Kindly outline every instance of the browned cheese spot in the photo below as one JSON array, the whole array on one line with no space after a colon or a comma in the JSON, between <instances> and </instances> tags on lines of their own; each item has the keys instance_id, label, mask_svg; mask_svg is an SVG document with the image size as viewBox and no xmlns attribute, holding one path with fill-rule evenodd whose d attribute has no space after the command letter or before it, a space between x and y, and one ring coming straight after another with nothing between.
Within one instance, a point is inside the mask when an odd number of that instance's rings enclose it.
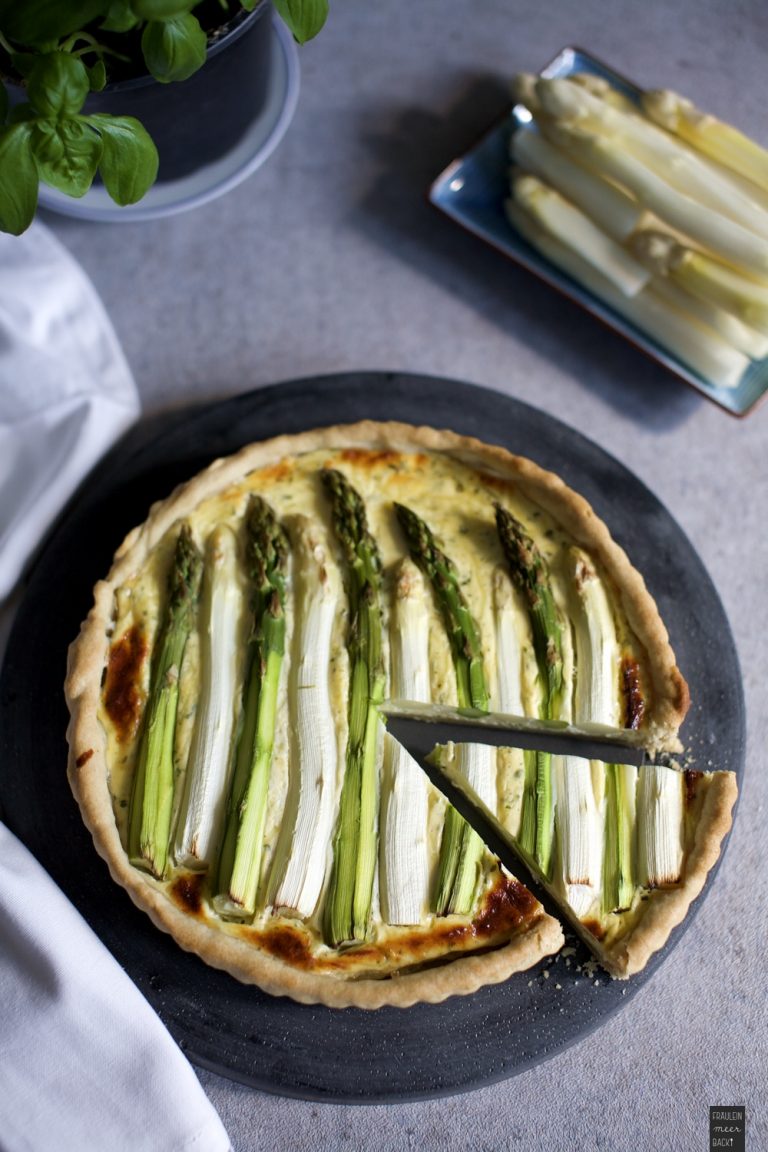
<instances>
[{"instance_id":1,"label":"browned cheese spot","mask_svg":"<svg viewBox=\"0 0 768 1152\"><path fill-rule=\"evenodd\" d=\"M314 954L310 935L298 925L277 925L263 928L243 927L240 933L252 943L295 967L305 970L338 972L367 970L374 972L404 966L408 968L452 959L450 952L462 954L484 945L498 946L524 928L536 915L539 903L518 881L499 872L475 919L461 923L438 919L430 929L395 929L386 939L361 942L339 952Z\"/></svg>"},{"instance_id":2,"label":"browned cheese spot","mask_svg":"<svg viewBox=\"0 0 768 1152\"><path fill-rule=\"evenodd\" d=\"M202 910L202 892L205 880L204 874L187 872L179 875L174 879L171 885L171 894L176 903L188 913L195 915L200 915Z\"/></svg>"},{"instance_id":3,"label":"browned cheese spot","mask_svg":"<svg viewBox=\"0 0 768 1152\"><path fill-rule=\"evenodd\" d=\"M282 481L290 477L295 469L295 462L288 458L284 458L271 465L259 470L258 474L260 485Z\"/></svg>"},{"instance_id":4,"label":"browned cheese spot","mask_svg":"<svg viewBox=\"0 0 768 1152\"><path fill-rule=\"evenodd\" d=\"M148 646L145 634L137 624L123 634L112 646L108 661L103 696L105 709L115 729L118 742L125 743L136 734L141 713L142 695L140 684L142 667L147 655Z\"/></svg>"},{"instance_id":5,"label":"browned cheese spot","mask_svg":"<svg viewBox=\"0 0 768 1152\"><path fill-rule=\"evenodd\" d=\"M642 692L640 677L640 669L637 661L627 655L621 662L621 686L624 709L623 726L627 728L636 729L640 726L645 710L645 702Z\"/></svg>"},{"instance_id":6,"label":"browned cheese spot","mask_svg":"<svg viewBox=\"0 0 768 1152\"><path fill-rule=\"evenodd\" d=\"M404 461L401 453L389 450L373 451L349 448L340 452L339 457L343 462L353 464L373 472L378 466L397 465ZM414 468L423 465L426 461L426 457L422 455L410 456L408 462Z\"/></svg>"},{"instance_id":7,"label":"browned cheese spot","mask_svg":"<svg viewBox=\"0 0 768 1152\"><path fill-rule=\"evenodd\" d=\"M697 770L689 769L684 772L686 795L686 802L690 805L695 800L698 784L704 773Z\"/></svg>"},{"instance_id":8,"label":"browned cheese spot","mask_svg":"<svg viewBox=\"0 0 768 1152\"><path fill-rule=\"evenodd\" d=\"M582 926L594 936L598 940L602 939L605 934L605 928L598 920L594 919L582 921Z\"/></svg>"},{"instance_id":9,"label":"browned cheese spot","mask_svg":"<svg viewBox=\"0 0 768 1152\"><path fill-rule=\"evenodd\" d=\"M311 966L311 953L309 941L305 933L299 929L288 926L273 927L259 935L259 942L264 949L273 955L296 966L306 968Z\"/></svg>"},{"instance_id":10,"label":"browned cheese spot","mask_svg":"<svg viewBox=\"0 0 768 1152\"><path fill-rule=\"evenodd\" d=\"M519 927L534 914L537 904L535 897L516 879L500 874L500 880L489 893L478 919L473 923L477 936L485 936L508 932Z\"/></svg>"}]
</instances>

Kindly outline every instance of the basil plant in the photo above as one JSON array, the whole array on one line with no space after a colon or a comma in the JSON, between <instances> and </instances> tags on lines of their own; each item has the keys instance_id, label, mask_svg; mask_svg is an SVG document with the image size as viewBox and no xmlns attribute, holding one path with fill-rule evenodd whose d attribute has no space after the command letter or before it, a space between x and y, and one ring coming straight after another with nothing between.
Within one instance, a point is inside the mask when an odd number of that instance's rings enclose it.
<instances>
[{"instance_id":1,"label":"basil plant","mask_svg":"<svg viewBox=\"0 0 768 1152\"><path fill-rule=\"evenodd\" d=\"M158 154L150 135L136 118L83 111L89 93L105 89L115 66L132 68L135 74L148 73L161 83L184 81L205 64L207 37L198 13L202 7L211 8L210 0L23 0L0 0L0 230L17 235L27 229L35 214L40 181L76 198L85 195L98 172L109 195L118 205L130 205L141 199L157 178ZM299 44L313 37L324 26L329 0L273 0L275 8ZM266 0L218 0L224 25L239 9L251 11ZM6 81L23 85L23 101L11 102Z\"/></svg>"}]
</instances>

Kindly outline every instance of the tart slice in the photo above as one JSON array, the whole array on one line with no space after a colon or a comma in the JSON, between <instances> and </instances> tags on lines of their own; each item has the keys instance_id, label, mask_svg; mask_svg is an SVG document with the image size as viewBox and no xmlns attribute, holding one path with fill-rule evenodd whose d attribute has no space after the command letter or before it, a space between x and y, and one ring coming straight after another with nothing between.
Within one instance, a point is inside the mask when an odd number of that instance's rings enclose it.
<instances>
[{"instance_id":1,"label":"tart slice","mask_svg":"<svg viewBox=\"0 0 768 1152\"><path fill-rule=\"evenodd\" d=\"M737 789L734 772L683 770L675 760L641 765L591 761L577 755L555 756L543 752L527 753L526 786L504 820L467 779L453 745L435 754L434 767L455 787L543 884L573 927L609 974L623 979L641 970L683 919L719 855L721 843L729 830ZM608 592L587 552L571 545L563 559L569 590L564 612L557 606L549 564L521 522L507 509L497 503L496 522L507 569L524 602L531 629L531 644L538 671L540 717L546 720L641 728L645 704L637 688L636 671L621 660L615 618ZM506 667L524 658L512 639L501 649ZM566 635L572 639L573 676L564 676ZM500 772L510 772L508 759Z\"/></svg>"},{"instance_id":2,"label":"tart slice","mask_svg":"<svg viewBox=\"0 0 768 1152\"><path fill-rule=\"evenodd\" d=\"M626 767L583 761L596 793L604 795L602 813L605 829L576 850L569 840L570 858L561 846L555 857L552 875L542 872L539 863L522 848L519 839L468 783L456 761L454 745L437 750L432 768L462 795L479 817L477 829L489 825L544 888L560 910L563 921L572 927L608 974L622 980L642 970L683 920L719 856L722 842L731 827L731 814L737 793L734 773L723 771L702 772L648 764L637 770L636 785L616 794L615 773ZM627 855L622 859L621 897L617 897L617 852L615 834L608 830L615 817L629 830ZM579 777L567 781L567 774L579 772L578 758L569 758L570 763L557 765L566 804L573 804L573 794L582 791ZM562 808L557 817L559 829L585 814L576 806L566 816ZM602 858L603 877L588 870L589 861ZM574 873L572 866L574 853L578 852L586 866Z\"/></svg>"},{"instance_id":3,"label":"tart slice","mask_svg":"<svg viewBox=\"0 0 768 1152\"><path fill-rule=\"evenodd\" d=\"M86 823L114 878L157 925L207 962L272 993L335 1006L402 1006L471 991L529 967L562 946L562 927L495 858L385 733L377 706L393 689L428 702L569 718L593 676L581 648L572 550L584 557L604 591L616 643L598 658L625 713L606 722L634 724L653 749L675 751L689 697L658 612L640 577L586 502L552 474L506 451L445 431L366 422L270 440L216 463L155 507L120 548L70 654L66 693L71 714L69 778ZM621 822L605 815L624 778L600 786L590 768L564 775L556 760L468 747L456 753L462 779L551 876L562 855L601 857L606 828L627 857ZM528 590L514 580L497 523L500 509L512 516L538 550L549 581L542 611L538 576ZM713 815L708 778L687 778L694 824L715 853L725 828ZM563 813L588 801L593 786L592 815L564 830ZM583 898L602 890L602 874L567 881ZM545 639L555 620L557 644ZM572 783L582 799L567 801Z\"/></svg>"}]
</instances>

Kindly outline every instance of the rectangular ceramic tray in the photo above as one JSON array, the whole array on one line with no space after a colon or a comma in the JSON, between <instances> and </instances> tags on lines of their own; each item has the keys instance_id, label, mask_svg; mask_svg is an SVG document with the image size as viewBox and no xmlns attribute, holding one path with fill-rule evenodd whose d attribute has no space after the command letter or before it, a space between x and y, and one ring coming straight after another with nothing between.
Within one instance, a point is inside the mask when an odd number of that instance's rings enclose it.
<instances>
[{"instance_id":1,"label":"rectangular ceramic tray","mask_svg":"<svg viewBox=\"0 0 768 1152\"><path fill-rule=\"evenodd\" d=\"M454 161L437 177L429 192L430 202L450 218L572 299L707 397L734 415L745 416L768 391L768 359L752 362L735 388L719 387L689 367L642 330L628 321L531 247L507 219L503 206L509 192L509 144L512 133L527 130L531 115L518 104L501 121L492 127L470 151ZM576 72L587 72L604 78L634 100L639 98L639 88L581 49L570 47L564 49L540 74L547 77L565 77Z\"/></svg>"}]
</instances>

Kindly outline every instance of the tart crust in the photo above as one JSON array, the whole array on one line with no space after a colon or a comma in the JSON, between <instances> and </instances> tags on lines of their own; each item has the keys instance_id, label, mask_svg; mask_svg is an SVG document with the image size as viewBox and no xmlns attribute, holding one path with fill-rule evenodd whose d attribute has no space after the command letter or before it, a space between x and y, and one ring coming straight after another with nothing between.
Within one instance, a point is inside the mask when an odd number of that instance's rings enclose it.
<instances>
[{"instance_id":1,"label":"tart crust","mask_svg":"<svg viewBox=\"0 0 768 1152\"><path fill-rule=\"evenodd\" d=\"M118 832L108 781L107 738L98 716L102 679L109 650L116 590L139 570L171 527L206 500L242 482L249 473L315 450L414 453L439 453L505 483L551 516L571 539L587 549L599 563L638 644L644 649L648 699L641 725L650 750L679 751L678 730L689 704L688 688L676 664L665 627L641 577L586 501L554 474L501 448L444 430L368 421L349 426L339 425L251 445L215 463L152 508L145 522L130 533L118 550L110 573L94 590L94 604L69 652L65 693L70 712L68 777L85 822L113 877L162 930L169 931L180 946L201 956L206 962L271 993L335 1007L408 1006L419 1001L434 1002L501 981L557 950L563 942L562 927L536 903L517 933L500 948L448 957L446 963L381 979L353 978L300 969L262 950L240 935L219 930L204 918L192 916L168 898L165 885L130 865ZM685 885L645 924L640 924L627 944L621 975L639 970L699 892L726 830L725 808L731 809L725 789L709 788L701 822L702 836L694 846Z\"/></svg>"},{"instance_id":2,"label":"tart crust","mask_svg":"<svg viewBox=\"0 0 768 1152\"><path fill-rule=\"evenodd\" d=\"M686 815L685 860L683 883L677 886L653 891L649 896L647 910L631 931L608 950L590 942L606 970L618 978L626 978L642 970L652 955L664 946L671 933L684 919L691 904L702 891L708 875L718 859L722 842L730 830L732 822L732 812L737 796L736 776L730 772L715 772L699 775Z\"/></svg>"}]
</instances>

